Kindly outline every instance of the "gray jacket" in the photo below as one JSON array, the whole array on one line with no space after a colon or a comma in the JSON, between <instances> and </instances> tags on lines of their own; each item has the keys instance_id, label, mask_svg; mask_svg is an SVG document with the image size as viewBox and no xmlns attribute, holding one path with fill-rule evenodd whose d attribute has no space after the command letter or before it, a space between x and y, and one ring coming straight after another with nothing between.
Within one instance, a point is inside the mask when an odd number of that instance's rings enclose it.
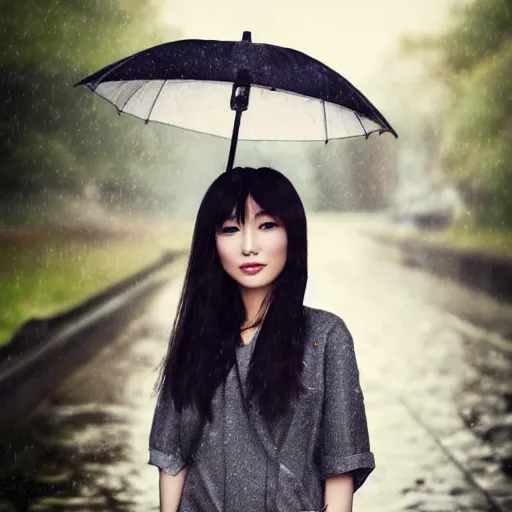
<instances>
[{"instance_id":1,"label":"gray jacket","mask_svg":"<svg viewBox=\"0 0 512 512\"><path fill-rule=\"evenodd\" d=\"M247 407L245 401L245 378L255 339L250 345L252 350L237 349L237 363L213 398L214 421L201 429L196 416L190 410L178 415L171 404L157 402L149 443L150 463L174 476L185 464L183 455L195 447L194 462L190 465L182 494L179 512L244 512L263 511L272 512L313 511L323 508L324 481L330 476L352 472L355 491L360 487L375 467L374 457L370 449L363 394L361 390L352 337L344 322L334 314L305 306L308 322L304 360L303 380L306 390L295 403L293 410L276 424L270 427L253 407Z\"/></svg>"}]
</instances>

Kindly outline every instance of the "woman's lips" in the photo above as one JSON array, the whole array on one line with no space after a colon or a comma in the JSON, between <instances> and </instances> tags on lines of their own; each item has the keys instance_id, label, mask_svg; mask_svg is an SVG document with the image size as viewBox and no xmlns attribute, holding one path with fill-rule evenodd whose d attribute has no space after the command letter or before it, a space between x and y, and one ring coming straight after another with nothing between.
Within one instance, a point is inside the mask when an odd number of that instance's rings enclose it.
<instances>
[{"instance_id":1,"label":"woman's lips","mask_svg":"<svg viewBox=\"0 0 512 512\"><path fill-rule=\"evenodd\" d=\"M258 272L264 268L264 265L252 265L248 266L244 266L239 268L245 273L251 275L257 274Z\"/></svg>"}]
</instances>

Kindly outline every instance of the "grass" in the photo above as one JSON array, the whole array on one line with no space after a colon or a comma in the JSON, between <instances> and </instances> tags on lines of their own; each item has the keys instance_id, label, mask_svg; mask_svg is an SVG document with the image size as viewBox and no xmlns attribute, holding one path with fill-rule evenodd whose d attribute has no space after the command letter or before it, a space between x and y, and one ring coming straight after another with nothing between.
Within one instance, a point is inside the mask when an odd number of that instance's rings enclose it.
<instances>
[{"instance_id":1,"label":"grass","mask_svg":"<svg viewBox=\"0 0 512 512\"><path fill-rule=\"evenodd\" d=\"M82 301L90 295L117 282L158 259L165 251L186 250L190 244L191 233L189 226L182 225L171 228L167 234L127 234L117 237L89 234L81 236L51 233L26 234L4 233L0 238L0 345L8 343L17 327L27 319L53 315Z\"/></svg>"}]
</instances>

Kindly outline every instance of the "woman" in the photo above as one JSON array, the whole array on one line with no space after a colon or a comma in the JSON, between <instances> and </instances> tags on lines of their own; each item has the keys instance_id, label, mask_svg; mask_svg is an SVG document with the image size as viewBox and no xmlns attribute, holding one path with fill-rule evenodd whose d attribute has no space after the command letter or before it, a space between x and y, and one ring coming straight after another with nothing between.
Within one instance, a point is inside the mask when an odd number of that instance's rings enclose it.
<instances>
[{"instance_id":1,"label":"woman","mask_svg":"<svg viewBox=\"0 0 512 512\"><path fill-rule=\"evenodd\" d=\"M307 281L307 232L304 208L295 189L286 177L271 168L237 168L218 177L209 188L198 211L188 268L166 358L164 359L158 384L159 394L150 436L150 463L160 468L160 511L203 512L317 511L326 506L327 512L352 511L352 496L374 468L374 458L370 450L366 418L352 338L343 321L334 314L302 305Z\"/></svg>"}]
</instances>

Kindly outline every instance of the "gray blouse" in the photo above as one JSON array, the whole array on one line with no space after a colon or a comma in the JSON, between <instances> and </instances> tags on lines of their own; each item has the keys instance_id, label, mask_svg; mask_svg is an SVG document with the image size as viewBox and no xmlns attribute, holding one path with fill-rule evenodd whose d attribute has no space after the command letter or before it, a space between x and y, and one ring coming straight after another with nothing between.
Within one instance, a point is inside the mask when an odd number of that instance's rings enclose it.
<instances>
[{"instance_id":1,"label":"gray blouse","mask_svg":"<svg viewBox=\"0 0 512 512\"><path fill-rule=\"evenodd\" d=\"M225 383L215 393L212 404L213 422L206 424L201 432L198 417L188 409L178 414L171 403L157 402L149 442L149 462L174 476L185 464L182 455L195 446L194 461L190 465L183 488L179 512L221 511L226 512L257 511L275 512L314 511L323 508L324 480L331 476L351 472L354 478L354 489L358 489L375 467L374 457L370 449L363 394L361 390L352 337L342 319L332 313L304 306L308 322L304 360L303 380L306 390L296 401L293 410L274 425L268 425L255 409L245 404L245 383L251 356L257 339L257 332L249 344L237 348L236 364L229 373ZM199 432L200 436L197 446L194 439Z\"/></svg>"}]
</instances>

